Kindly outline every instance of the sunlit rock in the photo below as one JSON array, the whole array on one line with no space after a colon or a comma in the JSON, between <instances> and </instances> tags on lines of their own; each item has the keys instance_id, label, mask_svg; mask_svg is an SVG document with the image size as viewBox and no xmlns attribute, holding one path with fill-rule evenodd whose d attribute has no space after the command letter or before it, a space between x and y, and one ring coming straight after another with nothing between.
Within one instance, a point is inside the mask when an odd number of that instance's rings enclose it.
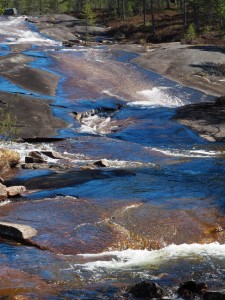
<instances>
[{"instance_id":1,"label":"sunlit rock","mask_svg":"<svg viewBox=\"0 0 225 300\"><path fill-rule=\"evenodd\" d=\"M7 197L7 190L6 186L1 183L0 184L0 201L5 200Z\"/></svg>"},{"instance_id":2,"label":"sunlit rock","mask_svg":"<svg viewBox=\"0 0 225 300\"><path fill-rule=\"evenodd\" d=\"M6 188L7 194L8 197L12 197L23 194L24 193L27 191L25 187L23 186L10 186L12 187L8 187Z\"/></svg>"},{"instance_id":3,"label":"sunlit rock","mask_svg":"<svg viewBox=\"0 0 225 300\"><path fill-rule=\"evenodd\" d=\"M5 237L18 241L26 240L30 238L35 236L37 234L37 230L33 228L30 226L20 224L4 222L0 222L0 235L4 237Z\"/></svg>"}]
</instances>

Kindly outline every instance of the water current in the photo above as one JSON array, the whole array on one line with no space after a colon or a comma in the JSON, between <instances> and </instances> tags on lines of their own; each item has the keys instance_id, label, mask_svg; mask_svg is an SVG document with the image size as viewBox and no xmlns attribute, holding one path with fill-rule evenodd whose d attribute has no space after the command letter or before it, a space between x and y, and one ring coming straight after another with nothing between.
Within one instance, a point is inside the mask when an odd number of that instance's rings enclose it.
<instances>
[{"instance_id":1,"label":"water current","mask_svg":"<svg viewBox=\"0 0 225 300\"><path fill-rule=\"evenodd\" d=\"M60 77L54 93L42 93L23 86L4 76L0 77L0 91L26 94L38 99L51 100L52 113L70 125L60 129L56 137L65 139L53 144L9 144L21 153L21 160L31 150L55 150L69 158L73 168L60 171L48 170L19 170L13 180L28 187L29 193L19 200L2 203L0 216L1 220L33 226L38 232L35 242L45 247L45 251L3 240L0 244L1 281L0 286L0 295L25 294L37 299L126 299L126 287L143 280L153 280L174 292L182 280L194 280L207 282L211 290L223 290L225 286L225 233L216 229L225 226L224 144L206 142L192 131L172 120L177 107L187 104L214 100L213 97L183 86L141 68L130 61L137 54L113 50L107 46L64 48L60 43L40 34L22 18L13 18L0 21L0 57L10 56L32 58L29 68L42 70ZM85 167L103 159L107 160L107 168L94 169ZM18 45L24 50L18 52Z\"/></svg>"}]
</instances>

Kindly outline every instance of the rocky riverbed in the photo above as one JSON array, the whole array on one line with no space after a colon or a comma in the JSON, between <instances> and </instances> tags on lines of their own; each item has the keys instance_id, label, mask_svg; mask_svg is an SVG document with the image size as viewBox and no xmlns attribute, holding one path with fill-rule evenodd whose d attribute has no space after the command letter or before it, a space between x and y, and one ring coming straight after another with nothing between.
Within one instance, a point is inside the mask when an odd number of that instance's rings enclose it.
<instances>
[{"instance_id":1,"label":"rocky riverbed","mask_svg":"<svg viewBox=\"0 0 225 300\"><path fill-rule=\"evenodd\" d=\"M155 284L150 284L153 289L159 284L171 291L166 297L175 295L181 281L194 280L206 283L211 291L222 291L223 285L225 227L224 210L224 146L221 139L219 144L208 142L205 138L208 134L200 132L204 139L189 128L189 124L182 125L183 116L189 107L196 111L195 120L208 107L207 114L215 119L223 106L222 98L213 104L213 95L222 95L223 87L219 83L223 75L218 72L214 91L205 86L205 94L185 87L146 70L151 69L158 54L158 66L169 62L169 53L174 57L177 49L183 48L187 73L195 70L187 56L195 51L186 45L177 44L154 46L120 45L114 46L95 43L85 46L80 21L72 17L55 15L41 18L30 18L31 23L18 18L6 20L0 24L1 35L1 107L17 119L18 134L16 143L9 143L7 147L17 150L21 157L19 167L5 175L2 188L9 194L9 186L19 186L21 194L1 203L0 218L0 229L3 233L0 245L2 264L0 274L4 279L0 288L0 294L4 297L17 297L49 299L127 299L134 297L125 293L125 288L143 280L152 280ZM39 34L33 24L43 33L58 39L54 40ZM149 61L141 68L138 62L141 58ZM201 52L196 50L196 63L200 63ZM196 293L185 287L184 295ZM212 62L217 64L219 58L212 55ZM223 53L218 51L220 58L223 64ZM210 134L216 141L217 133ZM16 29L12 37L12 25ZM193 110L188 117L193 117Z\"/></svg>"},{"instance_id":2,"label":"rocky riverbed","mask_svg":"<svg viewBox=\"0 0 225 300\"><path fill-rule=\"evenodd\" d=\"M98 35L102 36L101 43L105 44L113 42L112 49L122 50L130 52L137 53L138 57L132 59L132 62L142 67L155 72L182 84L199 90L211 95L220 96L225 95L225 48L212 45L184 45L180 43L172 43L153 45L147 45L123 44L123 40L117 36L108 39L107 34L107 28L99 26L89 26L88 30L94 41ZM184 107L179 112L179 117L176 119L183 124L188 126L195 130L203 137L211 141L224 141L223 126L223 110L216 105L202 105L198 108L197 104L193 108L193 114L191 107L187 107L187 111ZM85 43L85 26L82 26L82 21L72 17L64 15L53 15L40 18L30 18L29 21L34 22L40 31L59 40L63 41L65 45L71 46ZM197 115L196 108L198 112L207 111L211 107L214 112L204 113ZM182 110L182 119L180 116Z\"/></svg>"}]
</instances>

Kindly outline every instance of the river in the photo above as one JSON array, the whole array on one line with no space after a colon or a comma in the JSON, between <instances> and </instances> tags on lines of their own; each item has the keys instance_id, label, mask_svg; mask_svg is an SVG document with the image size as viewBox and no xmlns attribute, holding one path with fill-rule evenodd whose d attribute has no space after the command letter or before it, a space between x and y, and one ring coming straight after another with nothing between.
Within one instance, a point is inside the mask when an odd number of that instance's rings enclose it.
<instances>
[{"instance_id":1,"label":"river","mask_svg":"<svg viewBox=\"0 0 225 300\"><path fill-rule=\"evenodd\" d=\"M28 68L42 70L59 77L54 93L41 93L1 75L0 91L33 96L37 99L52 100L51 108L53 115L66 121L68 125L59 129L55 137L64 139L55 143L23 144L9 144L20 152L22 157L31 149L58 151L70 160L70 168L66 170L18 170L13 179L14 183L24 184L28 189L29 193L16 201L1 203L0 220L33 226L39 232L33 240L46 250L26 246L5 240L1 240L0 249L1 277L0 296L21 294L34 299L127 299L126 287L144 280L152 280L167 288L169 297L175 297L174 293L181 281L194 280L206 282L211 290L221 291L225 288L224 279L225 262L224 207L225 186L224 181L224 143L208 143L192 131L172 120L177 107L187 104L214 100L213 97L180 85L131 63L136 54L113 50L108 46L64 48L61 44L40 34L22 18L14 18L0 21L0 56L21 55L32 59ZM93 163L104 159L108 165L104 168L93 168Z\"/></svg>"}]
</instances>

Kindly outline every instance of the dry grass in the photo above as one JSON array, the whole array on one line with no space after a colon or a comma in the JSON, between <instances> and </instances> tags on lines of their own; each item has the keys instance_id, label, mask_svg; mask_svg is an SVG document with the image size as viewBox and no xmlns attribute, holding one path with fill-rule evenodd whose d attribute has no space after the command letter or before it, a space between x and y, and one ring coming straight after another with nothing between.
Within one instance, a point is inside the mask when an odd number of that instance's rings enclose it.
<instances>
[{"instance_id":1,"label":"dry grass","mask_svg":"<svg viewBox=\"0 0 225 300\"><path fill-rule=\"evenodd\" d=\"M2 173L6 172L11 168L15 167L19 164L20 158L20 154L15 151L8 149L3 148L1 149L0 150L0 173Z\"/></svg>"}]
</instances>

